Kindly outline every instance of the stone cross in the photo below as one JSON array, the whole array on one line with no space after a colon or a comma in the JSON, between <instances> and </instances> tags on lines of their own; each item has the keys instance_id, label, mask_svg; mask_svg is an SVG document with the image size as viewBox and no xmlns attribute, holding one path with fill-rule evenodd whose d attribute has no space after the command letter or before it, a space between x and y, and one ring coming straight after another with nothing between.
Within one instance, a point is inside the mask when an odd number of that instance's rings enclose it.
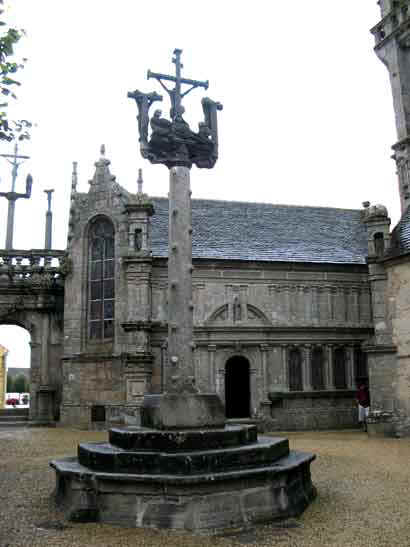
<instances>
[{"instance_id":1,"label":"stone cross","mask_svg":"<svg viewBox=\"0 0 410 547\"><path fill-rule=\"evenodd\" d=\"M7 230L5 248L8 249L13 249L14 222L15 206L17 199L22 198L31 198L32 176L28 173L26 180L26 191L24 194L15 192L16 181L18 174L18 169L22 162L30 157L28 156L18 155L18 146L16 142L14 150L14 154L0 154L0 157L4 157L12 166L12 184L10 192L0 192L0 197L5 197L8 201ZM24 160L18 163L18 159ZM12 157L12 161L8 159Z\"/></svg>"},{"instance_id":2,"label":"stone cross","mask_svg":"<svg viewBox=\"0 0 410 547\"><path fill-rule=\"evenodd\" d=\"M171 109L170 114L172 121L182 116L184 112L181 102L182 98L195 88L202 87L207 90L209 86L209 81L198 81L180 77L183 66L181 62L182 49L175 49L174 52L175 57L171 60L175 65L175 76L167 75L159 73L155 73L148 69L147 79L154 78L158 81L165 91L169 94L171 102ZM169 81L176 83L174 89L167 88L162 80ZM182 93L181 83L191 86L189 89Z\"/></svg>"},{"instance_id":3,"label":"stone cross","mask_svg":"<svg viewBox=\"0 0 410 547\"><path fill-rule=\"evenodd\" d=\"M211 168L216 161L215 150L215 141L210 135L217 125L212 128L205 121L199 133L193 132L182 117L184 110L180 101L188 92L197 87L208 88L208 83L181 78L181 50L175 48L173 62L176 67L176 77L148 71L148 78L155 78L169 94L171 103L171 121L161 118L161 112L157 110L151 121L151 138L148 143L146 132L141 133L141 119L147 127L148 108L144 107L143 98L156 97L154 93L144 94L138 91L127 94L136 100L139 113L140 144L144 140L140 153L153 163L159 163L168 167L170 175L169 200L168 275L168 365L164 371L164 394L146 394L141 411L141 422L143 426L164 429L171 428L216 427L224 424L225 416L222 403L215 393L199 393L195 381L193 326L192 278L193 273L192 254L192 219L190 177L190 169L193 163L201 167ZM162 80L175 82L174 89L168 89ZM186 84L191 87L182 94L180 84ZM222 106L212 102L213 108L221 110ZM208 112L208 102L203 111Z\"/></svg>"}]
</instances>

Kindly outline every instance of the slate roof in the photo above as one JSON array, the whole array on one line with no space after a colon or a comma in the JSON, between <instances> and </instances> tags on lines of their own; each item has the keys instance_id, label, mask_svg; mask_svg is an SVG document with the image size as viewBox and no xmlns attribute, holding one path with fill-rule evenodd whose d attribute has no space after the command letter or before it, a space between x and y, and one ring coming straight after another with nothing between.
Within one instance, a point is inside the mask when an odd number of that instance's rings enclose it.
<instances>
[{"instance_id":1,"label":"slate roof","mask_svg":"<svg viewBox=\"0 0 410 547\"><path fill-rule=\"evenodd\" d=\"M397 257L410 252L410 205L402 216L399 222L394 229L391 236L391 242L390 247L385 255L385 258L392 258Z\"/></svg>"},{"instance_id":2,"label":"slate roof","mask_svg":"<svg viewBox=\"0 0 410 547\"><path fill-rule=\"evenodd\" d=\"M360 222L361 210L355 210L317 207L297 206L195 199L192 201L193 249L193 258L279 262L302 262L348 264L365 264L367 255L367 235L366 226ZM168 223L168 198L152 198L155 210L152 220L152 243L153 257L167 257Z\"/></svg>"}]
</instances>

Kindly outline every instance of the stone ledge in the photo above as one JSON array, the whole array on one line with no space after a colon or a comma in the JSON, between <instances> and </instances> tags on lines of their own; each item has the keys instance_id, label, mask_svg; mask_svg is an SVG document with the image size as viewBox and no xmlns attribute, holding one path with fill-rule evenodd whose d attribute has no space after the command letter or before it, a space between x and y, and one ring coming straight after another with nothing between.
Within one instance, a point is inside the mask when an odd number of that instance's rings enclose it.
<instances>
[{"instance_id":1,"label":"stone ledge","mask_svg":"<svg viewBox=\"0 0 410 547\"><path fill-rule=\"evenodd\" d=\"M307 391L274 392L270 392L268 396L271 402L275 402L284 399L293 399L320 398L348 398L355 397L356 393L356 390L348 390L345 389L341 390L329 390Z\"/></svg>"},{"instance_id":2,"label":"stone ledge","mask_svg":"<svg viewBox=\"0 0 410 547\"><path fill-rule=\"evenodd\" d=\"M277 460L270 465L259 467L222 472L210 473L202 473L189 475L161 474L133 473L121 473L98 471L92 470L80 464L77 457L68 457L57 460L52 460L49 465L58 472L66 476L77 477L78 480L100 480L139 483L163 484L169 486L177 486L197 484L207 484L222 481L251 478L258 478L263 480L270 476L277 475L285 471L293 470L298 468L302 465L312 463L316 458L315 454L298 451L291 451L288 455Z\"/></svg>"},{"instance_id":3,"label":"stone ledge","mask_svg":"<svg viewBox=\"0 0 410 547\"><path fill-rule=\"evenodd\" d=\"M238 530L246 529L254 524L299 516L316 496L316 490L311 482L310 465L315 458L313 454L294 452L269 466L253 469L185 476L165 475L142 475L94 472L80 465L74 457L51 461L50 466L56 470L56 484L55 501L64 510L68 520L79 522L100 522L129 527L182 530L198 534L213 535L234 528Z\"/></svg>"},{"instance_id":4,"label":"stone ledge","mask_svg":"<svg viewBox=\"0 0 410 547\"><path fill-rule=\"evenodd\" d=\"M289 454L289 444L286 438L261 438L258 442L241 446L219 449L197 450L172 452L140 450L134 451L126 450L115 447L108 443L81 443L78 448L78 460L80 464L92 470L122 473L136 473L186 475L194 475L200 473L216 473L239 469L245 469L269 465Z\"/></svg>"},{"instance_id":5,"label":"stone ledge","mask_svg":"<svg viewBox=\"0 0 410 547\"><path fill-rule=\"evenodd\" d=\"M109 442L113 445L126 450L161 450L176 451L199 450L207 450L231 447L253 443L257 441L257 433L256 426L252 425L243 425L241 426L227 426L223 428L208 430L199 429L181 431L148 429L139 427L113 428L109 430Z\"/></svg>"}]
</instances>

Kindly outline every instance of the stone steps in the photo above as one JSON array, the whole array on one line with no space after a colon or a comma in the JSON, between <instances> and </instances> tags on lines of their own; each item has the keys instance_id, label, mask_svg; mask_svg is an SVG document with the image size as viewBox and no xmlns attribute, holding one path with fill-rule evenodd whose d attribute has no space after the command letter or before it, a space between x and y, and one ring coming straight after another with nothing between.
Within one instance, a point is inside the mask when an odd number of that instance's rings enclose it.
<instances>
[{"instance_id":1,"label":"stone steps","mask_svg":"<svg viewBox=\"0 0 410 547\"><path fill-rule=\"evenodd\" d=\"M28 426L29 422L29 408L23 409L0 409L0 428L9 427L23 427Z\"/></svg>"},{"instance_id":2,"label":"stone steps","mask_svg":"<svg viewBox=\"0 0 410 547\"><path fill-rule=\"evenodd\" d=\"M3 416L7 416L11 415L16 416L28 416L29 414L29 409L27 408L18 408L14 409L12 408L9 408L5 409L0 409L0 420Z\"/></svg>"}]
</instances>

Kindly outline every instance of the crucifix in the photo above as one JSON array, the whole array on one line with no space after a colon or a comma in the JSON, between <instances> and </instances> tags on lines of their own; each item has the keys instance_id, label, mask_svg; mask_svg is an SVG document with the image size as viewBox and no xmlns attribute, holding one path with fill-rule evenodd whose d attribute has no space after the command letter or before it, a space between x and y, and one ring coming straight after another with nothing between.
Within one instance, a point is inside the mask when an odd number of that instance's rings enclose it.
<instances>
[{"instance_id":1,"label":"crucifix","mask_svg":"<svg viewBox=\"0 0 410 547\"><path fill-rule=\"evenodd\" d=\"M138 122L140 149L142 156L152 163L166 165L169 169L173 166L185 166L190 168L193 164L200 168L212 168L217 161L218 151L217 111L222 110L222 105L206 97L201 100L204 114L204 121L199 123L197 132L192 130L182 116L185 110L181 103L183 98L192 90L201 87L208 90L209 82L189 79L181 76L182 65L181 60L182 49L174 49L172 61L175 65L175 76L153 72L148 69L147 79L155 78L169 96L171 104L170 115L171 120L162 117L162 111L157 109L152 117L148 115L153 102L162 101L162 96L155 92L145 93L137 89L128 93L128 97L135 100L138 108ZM164 82L171 82L175 84L172 89L166 86ZM183 85L190 86L182 92ZM151 133L149 137L149 126L151 126Z\"/></svg>"},{"instance_id":2,"label":"crucifix","mask_svg":"<svg viewBox=\"0 0 410 547\"><path fill-rule=\"evenodd\" d=\"M198 132L193 131L182 117L185 110L181 103L184 96L195 88L208 88L209 82L181 78L181 49L174 49L172 61L175 65L175 76L148 71L146 77L156 79L167 93L171 100L170 120L162 117L160 110L156 110L150 120L149 109L153 103L163 98L155 92L145 93L138 90L127 94L137 102L141 155L152 163L165 165L169 170L170 179L169 194L168 267L168 366L164 369L163 394L146 393L141 410L141 424L146 427L164 429L206 427L222 427L225 422L224 406L216 393L203 393L196 384L195 371L193 316L194 308L192 293L193 266L192 261L192 212L190 184L190 170L193 165L210 169L214 166L217 159L217 111L222 109L222 105L206 97L201 100L205 120L199 124ZM164 82L171 82L175 84L171 90ZM152 126L151 133L148 139L148 125ZM181 89L183 85L189 86L185 91Z\"/></svg>"},{"instance_id":3,"label":"crucifix","mask_svg":"<svg viewBox=\"0 0 410 547\"><path fill-rule=\"evenodd\" d=\"M4 157L12 166L12 184L10 192L0 192L0 197L5 197L8 201L7 230L5 248L8 249L13 249L14 220L15 206L17 199L22 198L30 199L32 184L32 176L28 173L26 180L26 191L24 194L15 192L16 181L18 174L18 169L25 159L30 159L29 156L18 155L18 146L16 142L14 150L14 154L0 154L0 157ZM19 162L16 160L24 160ZM12 157L12 160L8 159Z\"/></svg>"},{"instance_id":4,"label":"crucifix","mask_svg":"<svg viewBox=\"0 0 410 547\"><path fill-rule=\"evenodd\" d=\"M199 81L183 78L181 76L181 70L183 66L181 62L181 57L182 49L175 49L174 52L175 57L171 60L175 65L175 76L160 74L162 73L155 73L148 69L147 79L154 78L158 81L163 88L170 96L171 104L170 116L172 120L174 120L182 116L184 109L181 104L182 98L195 88L200 87L204 88L206 90L209 86L209 81ZM162 80L170 81L175 83L174 89L168 89ZM181 94L181 84L191 85L191 87Z\"/></svg>"}]
</instances>

